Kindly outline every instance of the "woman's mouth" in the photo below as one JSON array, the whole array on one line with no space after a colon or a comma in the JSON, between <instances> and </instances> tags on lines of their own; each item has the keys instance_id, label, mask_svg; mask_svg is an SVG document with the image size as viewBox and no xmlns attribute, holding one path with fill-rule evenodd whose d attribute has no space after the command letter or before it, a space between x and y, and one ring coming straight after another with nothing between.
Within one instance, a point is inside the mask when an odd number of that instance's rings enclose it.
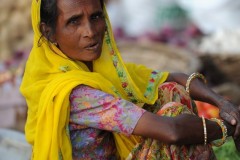
<instances>
[{"instance_id":1,"label":"woman's mouth","mask_svg":"<svg viewBox=\"0 0 240 160\"><path fill-rule=\"evenodd\" d=\"M95 51L99 48L99 43L92 43L88 45L85 47L86 50Z\"/></svg>"}]
</instances>

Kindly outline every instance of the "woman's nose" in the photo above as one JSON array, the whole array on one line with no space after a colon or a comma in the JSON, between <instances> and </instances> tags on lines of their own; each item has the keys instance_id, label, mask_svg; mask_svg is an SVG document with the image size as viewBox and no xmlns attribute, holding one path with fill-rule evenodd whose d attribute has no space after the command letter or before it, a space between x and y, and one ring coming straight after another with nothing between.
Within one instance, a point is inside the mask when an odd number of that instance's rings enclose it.
<instances>
[{"instance_id":1,"label":"woman's nose","mask_svg":"<svg viewBox=\"0 0 240 160\"><path fill-rule=\"evenodd\" d=\"M96 32L94 27L92 23L91 25L91 22L87 22L84 27L83 32L83 37L89 38L93 38L94 37L96 33L94 32Z\"/></svg>"}]
</instances>

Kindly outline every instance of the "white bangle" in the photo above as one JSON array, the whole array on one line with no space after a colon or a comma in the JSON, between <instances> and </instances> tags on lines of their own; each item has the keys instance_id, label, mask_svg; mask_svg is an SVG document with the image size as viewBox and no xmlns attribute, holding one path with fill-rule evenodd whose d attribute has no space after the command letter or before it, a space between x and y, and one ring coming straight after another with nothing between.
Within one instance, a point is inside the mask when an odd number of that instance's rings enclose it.
<instances>
[{"instance_id":1,"label":"white bangle","mask_svg":"<svg viewBox=\"0 0 240 160\"><path fill-rule=\"evenodd\" d=\"M202 115L203 128L204 130L204 145L208 144L207 143L207 131L205 119Z\"/></svg>"}]
</instances>

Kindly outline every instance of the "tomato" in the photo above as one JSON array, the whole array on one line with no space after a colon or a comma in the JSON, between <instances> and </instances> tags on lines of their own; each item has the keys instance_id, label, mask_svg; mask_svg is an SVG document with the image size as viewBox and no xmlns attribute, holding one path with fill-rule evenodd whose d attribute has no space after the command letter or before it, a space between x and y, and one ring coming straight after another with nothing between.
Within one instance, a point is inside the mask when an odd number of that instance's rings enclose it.
<instances>
[{"instance_id":1,"label":"tomato","mask_svg":"<svg viewBox=\"0 0 240 160\"><path fill-rule=\"evenodd\" d=\"M195 102L197 106L199 116L204 116L206 118L219 118L219 109L215 106L208 103L199 101L195 101Z\"/></svg>"}]
</instances>

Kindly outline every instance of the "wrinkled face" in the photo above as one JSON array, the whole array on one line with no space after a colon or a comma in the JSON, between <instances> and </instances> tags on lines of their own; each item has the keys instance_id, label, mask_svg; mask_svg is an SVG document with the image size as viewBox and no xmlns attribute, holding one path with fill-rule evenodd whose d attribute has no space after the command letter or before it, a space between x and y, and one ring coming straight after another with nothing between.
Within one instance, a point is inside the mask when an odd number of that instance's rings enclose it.
<instances>
[{"instance_id":1,"label":"wrinkled face","mask_svg":"<svg viewBox=\"0 0 240 160\"><path fill-rule=\"evenodd\" d=\"M100 57L102 48L104 34L105 32L105 23L102 6L99 0L58 0L57 4L58 8L58 17L56 27L56 31L54 36L55 42L57 42L60 50L71 59L87 62L95 60Z\"/></svg>"}]
</instances>

